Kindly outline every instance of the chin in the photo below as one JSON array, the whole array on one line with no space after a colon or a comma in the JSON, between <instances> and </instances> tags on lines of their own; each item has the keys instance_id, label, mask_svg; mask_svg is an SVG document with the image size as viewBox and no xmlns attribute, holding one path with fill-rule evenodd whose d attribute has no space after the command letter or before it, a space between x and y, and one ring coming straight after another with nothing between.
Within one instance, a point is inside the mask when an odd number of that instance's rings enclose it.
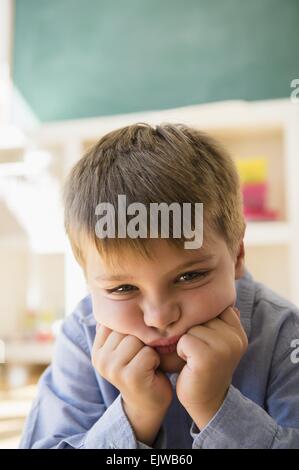
<instances>
[{"instance_id":1,"label":"chin","mask_svg":"<svg viewBox=\"0 0 299 470\"><path fill-rule=\"evenodd\" d=\"M176 352L165 354L160 354L160 363L159 368L164 372L171 373L180 372L182 369L186 364L186 363L183 359L178 356Z\"/></svg>"}]
</instances>

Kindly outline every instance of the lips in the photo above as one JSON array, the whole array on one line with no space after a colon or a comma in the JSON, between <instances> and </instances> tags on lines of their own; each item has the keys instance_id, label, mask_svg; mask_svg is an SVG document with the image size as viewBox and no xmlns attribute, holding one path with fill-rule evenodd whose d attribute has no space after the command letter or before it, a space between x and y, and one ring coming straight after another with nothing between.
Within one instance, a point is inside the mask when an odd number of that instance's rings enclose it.
<instances>
[{"instance_id":1,"label":"lips","mask_svg":"<svg viewBox=\"0 0 299 470\"><path fill-rule=\"evenodd\" d=\"M162 354L166 354L175 352L177 347L177 341L176 343L168 346L158 346L153 348L159 353Z\"/></svg>"},{"instance_id":2,"label":"lips","mask_svg":"<svg viewBox=\"0 0 299 470\"><path fill-rule=\"evenodd\" d=\"M177 344L182 335L179 335L174 337L170 338L161 339L161 340L150 343L149 346L154 347L154 348L158 353L162 354L166 354L171 353L176 351Z\"/></svg>"},{"instance_id":3,"label":"lips","mask_svg":"<svg viewBox=\"0 0 299 470\"><path fill-rule=\"evenodd\" d=\"M176 344L182 335L178 335L170 338L166 338L151 342L148 345L153 347L168 346Z\"/></svg>"}]
</instances>

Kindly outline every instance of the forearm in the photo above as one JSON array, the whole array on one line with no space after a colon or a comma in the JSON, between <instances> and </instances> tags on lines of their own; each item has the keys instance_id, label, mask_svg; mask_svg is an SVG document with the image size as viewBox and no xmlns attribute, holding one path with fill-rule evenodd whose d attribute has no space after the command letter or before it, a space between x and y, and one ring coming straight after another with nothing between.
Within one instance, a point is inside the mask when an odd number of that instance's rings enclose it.
<instances>
[{"instance_id":1,"label":"forearm","mask_svg":"<svg viewBox=\"0 0 299 470\"><path fill-rule=\"evenodd\" d=\"M140 409L136 409L123 401L123 407L126 415L134 431L137 440L144 443L149 446L151 446L155 440L163 421L165 415L167 410L159 412L153 413Z\"/></svg>"},{"instance_id":2,"label":"forearm","mask_svg":"<svg viewBox=\"0 0 299 470\"><path fill-rule=\"evenodd\" d=\"M298 449L299 443L299 431L296 420L296 408L294 408L294 415L292 427L282 427L262 408L256 403L246 397L237 389L233 386L231 386L223 404L211 421L204 428L196 430L193 424L190 431L194 441L191 449L290 449Z\"/></svg>"},{"instance_id":3,"label":"forearm","mask_svg":"<svg viewBox=\"0 0 299 470\"><path fill-rule=\"evenodd\" d=\"M228 390L226 390L224 394L220 396L220 398L204 404L200 407L199 406L195 407L186 409L188 413L192 418L195 423L200 430L204 428L210 421L220 408L225 399Z\"/></svg>"}]
</instances>

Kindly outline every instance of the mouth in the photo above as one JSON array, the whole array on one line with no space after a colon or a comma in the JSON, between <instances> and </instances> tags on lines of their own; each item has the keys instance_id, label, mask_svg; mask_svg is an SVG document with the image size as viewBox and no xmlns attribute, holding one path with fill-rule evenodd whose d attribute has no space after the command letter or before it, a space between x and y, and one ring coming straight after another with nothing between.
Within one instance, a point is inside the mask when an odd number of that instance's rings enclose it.
<instances>
[{"instance_id":1,"label":"mouth","mask_svg":"<svg viewBox=\"0 0 299 470\"><path fill-rule=\"evenodd\" d=\"M177 347L177 341L176 343L168 346L157 346L153 348L160 354L167 354L175 352Z\"/></svg>"},{"instance_id":2,"label":"mouth","mask_svg":"<svg viewBox=\"0 0 299 470\"><path fill-rule=\"evenodd\" d=\"M180 335L170 338L166 338L159 341L153 342L148 345L152 347L159 353L162 354L166 354L175 352L177 347L177 344L182 335Z\"/></svg>"}]
</instances>

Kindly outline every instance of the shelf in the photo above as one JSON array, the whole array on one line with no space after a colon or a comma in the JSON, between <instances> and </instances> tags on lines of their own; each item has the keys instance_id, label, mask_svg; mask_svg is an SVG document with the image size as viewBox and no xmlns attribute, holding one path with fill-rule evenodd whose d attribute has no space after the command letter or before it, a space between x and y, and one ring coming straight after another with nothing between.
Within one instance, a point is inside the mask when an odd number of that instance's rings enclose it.
<instances>
[{"instance_id":1,"label":"shelf","mask_svg":"<svg viewBox=\"0 0 299 470\"><path fill-rule=\"evenodd\" d=\"M154 124L158 122L180 122L212 132L216 132L234 135L238 133L242 134L247 131L259 134L277 132L288 120L290 108L290 102L286 99L279 100L269 100L259 102L237 101L238 100L188 106L167 110L151 111L110 116L63 121L58 121L44 124L31 131L31 138L37 141L42 145L48 145L52 143L63 143L74 140L80 141L95 142L104 134L117 128L139 122L146 122Z\"/></svg>"},{"instance_id":2,"label":"shelf","mask_svg":"<svg viewBox=\"0 0 299 470\"><path fill-rule=\"evenodd\" d=\"M5 355L5 362L8 364L46 365L49 364L52 359L54 347L54 342L49 342L45 343L34 341L18 341L6 342Z\"/></svg>"},{"instance_id":3,"label":"shelf","mask_svg":"<svg viewBox=\"0 0 299 470\"><path fill-rule=\"evenodd\" d=\"M245 233L245 246L254 246L265 245L269 246L274 245L280 245L289 244L291 240L291 229L289 224L285 222L278 222L275 221L271 222L248 222Z\"/></svg>"},{"instance_id":4,"label":"shelf","mask_svg":"<svg viewBox=\"0 0 299 470\"><path fill-rule=\"evenodd\" d=\"M53 255L63 255L65 252L66 238L65 236L59 240L55 241L55 243L50 244L44 244L40 246L35 246L29 241L27 237L20 235L13 235L9 236L0 234L0 249L26 250L30 252L42 255L50 254Z\"/></svg>"}]
</instances>

